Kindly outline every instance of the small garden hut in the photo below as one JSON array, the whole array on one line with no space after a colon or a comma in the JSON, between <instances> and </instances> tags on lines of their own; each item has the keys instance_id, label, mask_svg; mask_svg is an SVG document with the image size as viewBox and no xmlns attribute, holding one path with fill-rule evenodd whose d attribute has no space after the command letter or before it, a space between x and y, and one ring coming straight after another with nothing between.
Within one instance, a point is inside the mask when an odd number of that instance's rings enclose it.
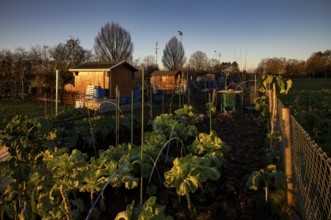
<instances>
[{"instance_id":1,"label":"small garden hut","mask_svg":"<svg viewBox=\"0 0 331 220\"><path fill-rule=\"evenodd\" d=\"M93 86L105 89L105 93L106 97L111 98L115 97L115 90L117 85L119 89L121 97L130 97L132 91L134 87L134 74L138 69L125 61L121 61L119 62L88 62L72 68L68 70L74 73L75 80L74 83L74 89L76 93L81 94L86 94L87 88Z\"/></svg>"},{"instance_id":2,"label":"small garden hut","mask_svg":"<svg viewBox=\"0 0 331 220\"><path fill-rule=\"evenodd\" d=\"M197 76L197 84L198 88L205 89L209 89L216 88L217 84L216 86L215 74L211 73L202 73Z\"/></svg>"},{"instance_id":3,"label":"small garden hut","mask_svg":"<svg viewBox=\"0 0 331 220\"><path fill-rule=\"evenodd\" d=\"M175 91L180 85L180 79L181 73L179 70L176 70L172 71L156 71L152 72L150 81L152 85L154 93L156 90L171 91Z\"/></svg>"}]
</instances>

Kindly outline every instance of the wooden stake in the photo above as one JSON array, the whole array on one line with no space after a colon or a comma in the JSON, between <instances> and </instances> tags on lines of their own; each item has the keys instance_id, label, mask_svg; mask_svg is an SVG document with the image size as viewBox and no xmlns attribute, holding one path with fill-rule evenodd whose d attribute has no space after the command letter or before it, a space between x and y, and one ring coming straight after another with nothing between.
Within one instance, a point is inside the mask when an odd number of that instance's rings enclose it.
<instances>
[{"instance_id":1,"label":"wooden stake","mask_svg":"<svg viewBox=\"0 0 331 220\"><path fill-rule=\"evenodd\" d=\"M120 92L118 88L118 85L116 85L115 92L117 104L116 102L116 109L115 113L116 117L115 117L116 119L116 127L115 125L116 129L116 148L118 147L119 141L119 120L120 114L119 110L120 106Z\"/></svg>"},{"instance_id":2,"label":"wooden stake","mask_svg":"<svg viewBox=\"0 0 331 220\"><path fill-rule=\"evenodd\" d=\"M131 146L133 146L133 114L134 114L133 110L134 98L134 93L132 89L131 94Z\"/></svg>"},{"instance_id":3,"label":"wooden stake","mask_svg":"<svg viewBox=\"0 0 331 220\"><path fill-rule=\"evenodd\" d=\"M140 151L141 161L141 169L140 186L140 204L144 203L143 202L143 176L142 178L143 170L143 155L144 131L144 67L142 67L142 99L141 116L141 147Z\"/></svg>"},{"instance_id":4,"label":"wooden stake","mask_svg":"<svg viewBox=\"0 0 331 220\"><path fill-rule=\"evenodd\" d=\"M59 87L58 89L59 85L59 72L60 71L56 70L56 93L55 108L55 116L59 115L58 114L58 91Z\"/></svg>"},{"instance_id":5,"label":"wooden stake","mask_svg":"<svg viewBox=\"0 0 331 220\"><path fill-rule=\"evenodd\" d=\"M294 207L294 188L293 181L292 166L291 153L290 124L290 113L288 108L282 108L282 119L284 123L284 145L285 171L286 178L287 192L287 202L289 207Z\"/></svg>"}]
</instances>

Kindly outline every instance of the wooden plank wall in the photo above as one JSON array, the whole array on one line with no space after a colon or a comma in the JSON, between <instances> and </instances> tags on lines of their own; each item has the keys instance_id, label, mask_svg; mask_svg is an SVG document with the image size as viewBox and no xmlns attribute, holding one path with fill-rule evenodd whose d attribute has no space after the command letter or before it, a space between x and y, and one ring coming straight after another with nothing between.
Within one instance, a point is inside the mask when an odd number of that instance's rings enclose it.
<instances>
[{"instance_id":1,"label":"wooden plank wall","mask_svg":"<svg viewBox=\"0 0 331 220\"><path fill-rule=\"evenodd\" d=\"M96 86L101 86L101 88L109 89L109 77L107 72L79 72L78 75L75 75L75 91L79 93L77 94L85 94L86 92L87 86L91 85Z\"/></svg>"},{"instance_id":2,"label":"wooden plank wall","mask_svg":"<svg viewBox=\"0 0 331 220\"><path fill-rule=\"evenodd\" d=\"M151 82L153 86L153 91L155 92L156 88L157 89L168 91L172 91L176 90L177 84L176 76L172 75L157 76L153 75L151 78ZM163 80L162 82L162 77L166 77L166 80Z\"/></svg>"},{"instance_id":3,"label":"wooden plank wall","mask_svg":"<svg viewBox=\"0 0 331 220\"><path fill-rule=\"evenodd\" d=\"M120 96L123 97L131 97L131 91L133 90L134 86L134 76L132 70L124 66L118 66L111 71L111 97L115 97L116 96L115 92L116 86L117 85L120 91Z\"/></svg>"}]
</instances>

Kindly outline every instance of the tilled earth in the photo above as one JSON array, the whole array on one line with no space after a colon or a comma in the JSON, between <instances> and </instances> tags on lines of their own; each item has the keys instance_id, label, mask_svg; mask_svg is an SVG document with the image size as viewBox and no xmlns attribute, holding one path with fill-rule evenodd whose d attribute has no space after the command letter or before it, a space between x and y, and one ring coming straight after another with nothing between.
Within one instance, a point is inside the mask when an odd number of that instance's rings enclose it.
<instances>
[{"instance_id":1,"label":"tilled earth","mask_svg":"<svg viewBox=\"0 0 331 220\"><path fill-rule=\"evenodd\" d=\"M231 150L226 154L223 166L221 172L221 178L217 181L210 181L203 185L203 189L199 190L191 195L193 207L193 211L189 212L186 207L186 199L183 197L180 203L175 199L179 197L174 193L170 196L171 192L165 191L158 196L162 205L163 201L167 206L166 212L172 215L176 219L281 219L280 215L272 211L269 206L265 203L263 191L256 191L248 189L245 184L249 176L254 170L258 170L266 166L264 159L264 143L266 131L262 127L258 125L254 119L257 115L248 111L247 113L221 113L214 116L212 127L218 134L225 143L231 146ZM200 132L209 133L209 119L196 125Z\"/></svg>"},{"instance_id":2,"label":"tilled earth","mask_svg":"<svg viewBox=\"0 0 331 220\"><path fill-rule=\"evenodd\" d=\"M202 220L227 219L252 219L257 220L261 219L266 220L280 219L285 218L278 213L272 210L264 201L264 192L261 190L256 191L248 189L245 184L249 176L254 170L258 170L266 166L264 149L266 148L265 142L266 132L254 119L259 115L254 112L242 112L238 113L219 113L213 116L212 127L218 135L232 149L225 156L223 165L220 172L222 177L217 181L211 181L205 182L201 188L194 193L190 194L193 209L188 211L186 197L179 198L174 189L169 189L159 184L149 184L145 190L146 194L145 197L152 195L157 197L157 204L166 205L165 214L171 216L177 220L197 219ZM118 212L125 210L127 204L129 204L134 199L138 205L139 197L139 189L133 189L128 195L127 191L116 190L111 188L106 190L106 194L112 196L106 196L105 204L110 204L110 209L96 219L113 219ZM209 133L210 124L208 117L204 120L196 124L199 132ZM169 163L164 165L158 164L159 170L162 176L165 171L171 168L172 164L171 159ZM181 152L174 152L172 147L173 158Z\"/></svg>"},{"instance_id":3,"label":"tilled earth","mask_svg":"<svg viewBox=\"0 0 331 220\"><path fill-rule=\"evenodd\" d=\"M219 202L219 206L216 214L221 216L225 219L279 219L279 217L271 212L269 207L267 207L263 197L263 192L259 191L253 191L248 189L245 184L249 176L254 170L258 170L265 167L264 156L265 158L265 144L264 144L266 132L254 119L258 116L253 113L241 113L239 114L233 114L229 115L225 114L220 114L216 116L213 122L213 129L217 131L219 136L226 143L231 146L231 150L225 157L225 161L222 170L222 177L219 184L222 186L215 202L215 203Z\"/></svg>"}]
</instances>

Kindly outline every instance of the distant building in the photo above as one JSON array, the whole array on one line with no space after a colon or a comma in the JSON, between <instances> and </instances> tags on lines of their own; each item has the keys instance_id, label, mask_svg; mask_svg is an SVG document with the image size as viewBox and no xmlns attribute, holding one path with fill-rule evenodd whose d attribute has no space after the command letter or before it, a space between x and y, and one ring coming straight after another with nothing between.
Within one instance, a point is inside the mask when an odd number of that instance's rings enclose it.
<instances>
[{"instance_id":1,"label":"distant building","mask_svg":"<svg viewBox=\"0 0 331 220\"><path fill-rule=\"evenodd\" d=\"M152 72L150 80L154 92L157 90L170 91L174 91L178 89L180 85L181 72L179 70L176 70L172 71L156 71Z\"/></svg>"},{"instance_id":2,"label":"distant building","mask_svg":"<svg viewBox=\"0 0 331 220\"><path fill-rule=\"evenodd\" d=\"M205 73L207 74L202 74L197 76L197 82L198 88L205 89L210 89L215 88L217 87L215 74L211 73Z\"/></svg>"}]
</instances>

